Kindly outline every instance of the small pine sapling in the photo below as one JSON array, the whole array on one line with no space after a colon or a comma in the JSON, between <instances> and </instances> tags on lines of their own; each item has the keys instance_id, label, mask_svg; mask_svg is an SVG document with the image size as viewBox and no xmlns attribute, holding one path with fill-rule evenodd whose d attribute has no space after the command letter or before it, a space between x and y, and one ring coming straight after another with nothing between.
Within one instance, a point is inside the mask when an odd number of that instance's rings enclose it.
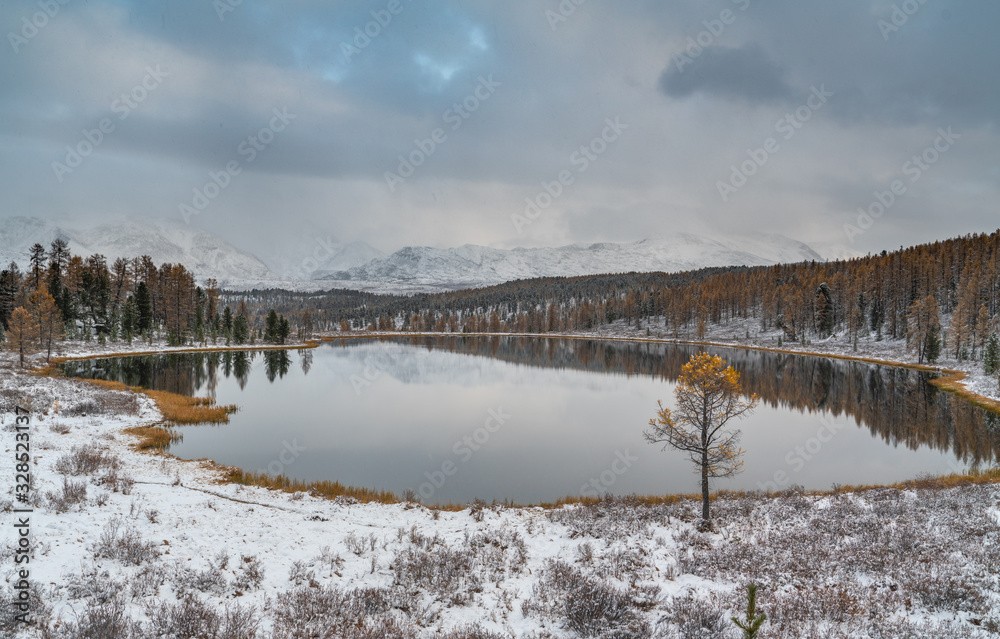
<instances>
[{"instance_id":1,"label":"small pine sapling","mask_svg":"<svg viewBox=\"0 0 1000 639\"><path fill-rule=\"evenodd\" d=\"M757 613L756 602L757 590L758 586L751 583L748 587L748 601L745 620L741 621L738 617L732 617L732 621L742 630L744 639L757 639L760 628L767 618L765 613Z\"/></svg>"}]
</instances>

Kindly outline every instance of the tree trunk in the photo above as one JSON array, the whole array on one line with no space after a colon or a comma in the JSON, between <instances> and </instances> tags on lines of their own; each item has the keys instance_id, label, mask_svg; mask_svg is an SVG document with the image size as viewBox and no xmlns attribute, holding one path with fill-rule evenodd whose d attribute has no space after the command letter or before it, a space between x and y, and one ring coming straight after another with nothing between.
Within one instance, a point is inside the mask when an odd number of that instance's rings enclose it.
<instances>
[{"instance_id":1,"label":"tree trunk","mask_svg":"<svg viewBox=\"0 0 1000 639\"><path fill-rule=\"evenodd\" d=\"M702 497L703 503L702 516L703 520L710 521L709 481L709 472L707 454L707 449L703 449L702 454L702 474Z\"/></svg>"},{"instance_id":2,"label":"tree trunk","mask_svg":"<svg viewBox=\"0 0 1000 639\"><path fill-rule=\"evenodd\" d=\"M703 512L702 513L702 519L706 522L710 521L709 484L708 439L709 415L709 408L707 398L704 398L702 405L702 421L701 425L702 433L702 458L701 463Z\"/></svg>"}]
</instances>

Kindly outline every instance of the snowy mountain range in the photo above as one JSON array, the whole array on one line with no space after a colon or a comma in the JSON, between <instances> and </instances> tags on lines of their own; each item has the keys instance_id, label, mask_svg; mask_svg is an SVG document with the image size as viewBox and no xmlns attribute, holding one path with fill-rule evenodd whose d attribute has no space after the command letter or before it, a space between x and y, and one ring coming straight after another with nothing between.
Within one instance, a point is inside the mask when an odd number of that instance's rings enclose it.
<instances>
[{"instance_id":1,"label":"snowy mountain range","mask_svg":"<svg viewBox=\"0 0 1000 639\"><path fill-rule=\"evenodd\" d=\"M275 279L275 274L259 259L238 249L215 235L177 224L165 222L127 221L84 227L69 226L27 217L0 218L0 262L4 267L15 260L24 270L27 266L29 249L36 241L48 249L52 241L58 237L67 240L71 253L85 257L97 253L104 255L110 264L119 257L130 258L148 254L156 264L168 262L184 264L200 281L213 277L221 283L237 283Z\"/></svg>"},{"instance_id":2,"label":"snowy mountain range","mask_svg":"<svg viewBox=\"0 0 1000 639\"><path fill-rule=\"evenodd\" d=\"M518 248L506 250L470 245L449 249L422 247L406 247L386 257L374 259L361 266L338 271L318 271L312 276L346 288L378 288L378 284L402 284L418 288L460 288L496 284L516 279L637 271L655 271L676 272L711 266L765 265L816 260L821 262L824 258L807 245L777 234L760 234L737 237L706 237L689 234L679 234L674 236L623 243L574 244L555 248Z\"/></svg>"},{"instance_id":3,"label":"snowy mountain range","mask_svg":"<svg viewBox=\"0 0 1000 639\"><path fill-rule=\"evenodd\" d=\"M302 290L335 288L405 292L445 290L496 284L516 279L637 271L685 271L710 266L767 265L824 259L805 243L775 234L757 234L734 237L711 237L682 234L627 243L574 244L560 247L499 249L467 244L456 248L405 247L387 256L363 242L342 243L315 231L303 242L276 241L264 261L213 234L171 222L127 221L88 227L58 224L30 217L0 218L0 266L15 261L26 268L29 247L37 241L47 248L57 236L68 241L72 253L86 256L100 252L111 262L118 257L150 256L156 263L183 262L202 281L212 277L229 288L276 287Z\"/></svg>"}]
</instances>

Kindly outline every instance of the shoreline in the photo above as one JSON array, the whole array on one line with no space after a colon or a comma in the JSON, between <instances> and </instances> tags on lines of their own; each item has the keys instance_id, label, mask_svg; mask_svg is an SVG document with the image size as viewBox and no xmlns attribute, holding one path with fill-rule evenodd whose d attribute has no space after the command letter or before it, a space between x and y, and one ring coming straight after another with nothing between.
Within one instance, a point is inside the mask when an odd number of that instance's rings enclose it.
<instances>
[{"instance_id":1,"label":"shoreline","mask_svg":"<svg viewBox=\"0 0 1000 639\"><path fill-rule=\"evenodd\" d=\"M300 350L316 348L322 343L351 339L407 338L418 337L447 338L484 337L518 337L540 339L571 339L589 341L617 341L631 343L652 343L706 346L787 354L808 357L826 358L903 368L939 374L930 383L984 408L1000 415L1000 401L971 391L960 382L969 376L967 371L905 361L819 351L800 350L720 341L656 337L597 335L584 335L572 333L467 333L401 332L375 332L367 333L355 332L344 334L323 334L303 342L285 345L260 345L185 347L168 347L155 350L133 351L114 351L107 353L76 355L64 355L51 358L50 367L67 362L96 359L194 353L282 350Z\"/></svg>"},{"instance_id":2,"label":"shoreline","mask_svg":"<svg viewBox=\"0 0 1000 639\"><path fill-rule=\"evenodd\" d=\"M834 359L901 368L939 374L930 383L977 406L1000 415L1000 402L968 390L961 382L968 374L964 371L887 359L723 342L657 337L585 335L568 333L548 334L518 333L451 333L398 331L388 332L319 334L300 343L285 345L259 345L195 347L168 347L156 350L100 354L70 355L53 358L46 372L35 371L31 373L52 376L59 364L71 361L125 357L193 353L314 349L324 343L346 340L417 338L485 338L508 337L539 339L571 339L585 341L607 341L705 346ZM435 503L407 502L405 498L392 492L341 484L336 479L305 482L282 476L270 479L238 467L221 464L211 459L186 460L169 453L169 445L163 448L137 447L136 452L169 457L181 462L206 462L220 474L219 483L258 487L293 495L300 492L315 494L328 493L326 499L335 500L341 497L374 493L383 497L365 500L385 505L401 503L415 503L432 510L459 512L471 507L473 503ZM948 488L960 485L987 483L1000 483L1000 471L994 468L963 474L953 473L936 476L931 480L913 478L889 484L844 485L836 489L816 489L801 491L805 494L822 497L847 492L859 492L889 488L904 490L919 486ZM553 510L571 504L590 505L601 502L601 498L568 495L553 501L534 504L504 504L508 508ZM652 495L618 495L649 507L701 498L692 493L668 493ZM758 491L720 489L711 493L712 500L728 496L738 498L757 495ZM160 421L146 426L170 432ZM332 484L338 487L334 494L329 494L325 487ZM771 498L787 491L769 492L762 493ZM184 426L195 426L199 424L180 424ZM130 388L130 392L141 392Z\"/></svg>"},{"instance_id":3,"label":"shoreline","mask_svg":"<svg viewBox=\"0 0 1000 639\"><path fill-rule=\"evenodd\" d=\"M340 609L367 610L369 623L383 629L406 628L393 639L570 639L566 604L582 601L606 631L633 629L638 636L682 636L691 621L709 613L726 623L744 607L748 578L761 585L759 604L771 618L768 635L780 639L803 636L819 627L839 636L882 636L989 637L1000 599L993 577L1000 473L916 479L893 486L839 486L836 491L714 492L712 505L714 530L700 531L698 496L673 495L650 499L615 497L552 504L551 508L474 504L449 512L410 502L386 504L225 482L226 467L209 460L181 460L169 454L137 452L128 429L158 423L163 417L150 396L101 387L76 378L17 373L0 376L0 397L32 409L34 500L31 582L40 625L16 637L43 637L40 627L68 626L113 613L153 633L165 616L240 609L260 623L255 639L292 626L306 632L310 619L338 619ZM119 466L82 474L67 473L62 460L90 446ZM443 334L383 333L352 338L439 337ZM13 527L0 529L0 549L16 541ZM113 549L124 545L143 556L132 563ZM0 457L0 472L13 472L13 455ZM15 593L10 583L0 590L0 606ZM601 336L549 335L554 338L609 339ZM802 581L825 585L801 592ZM805 599L819 603L815 611L803 607ZM77 353L75 359L113 355Z\"/></svg>"}]
</instances>

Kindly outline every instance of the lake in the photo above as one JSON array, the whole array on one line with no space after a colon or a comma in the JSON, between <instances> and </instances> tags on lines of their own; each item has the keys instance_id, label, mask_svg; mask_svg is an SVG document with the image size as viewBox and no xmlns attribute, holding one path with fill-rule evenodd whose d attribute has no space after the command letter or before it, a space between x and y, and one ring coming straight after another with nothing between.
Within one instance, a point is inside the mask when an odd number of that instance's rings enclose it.
<instances>
[{"instance_id":1,"label":"lake","mask_svg":"<svg viewBox=\"0 0 1000 639\"><path fill-rule=\"evenodd\" d=\"M657 343L512 337L432 337L377 339L339 339L309 350L242 351L126 357L65 363L66 374L117 380L130 384L212 398L241 408L226 425L182 427L183 441L171 446L170 453L186 459L210 458L220 463L307 480L328 480L394 492L415 491L426 504L506 499L522 504L549 502L569 495L658 494L699 491L698 478L683 454L646 443L641 435L661 399L669 408L679 370L692 354L706 349L739 369L745 389L763 398L751 417L730 423L743 432L744 473L732 479L715 481L712 489L828 489L837 484L886 483L992 464L1000 452L1000 430L993 415L931 385L929 373L849 361L746 350Z\"/></svg>"}]
</instances>

